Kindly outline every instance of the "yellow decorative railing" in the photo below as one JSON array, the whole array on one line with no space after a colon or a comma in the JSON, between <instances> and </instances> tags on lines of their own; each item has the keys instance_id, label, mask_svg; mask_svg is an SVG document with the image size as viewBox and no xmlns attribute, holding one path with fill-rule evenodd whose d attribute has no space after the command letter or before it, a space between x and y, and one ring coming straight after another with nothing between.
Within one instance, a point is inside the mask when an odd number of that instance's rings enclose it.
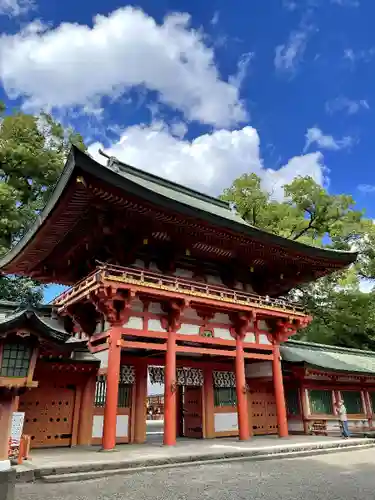
<instances>
[{"instance_id":1,"label":"yellow decorative railing","mask_svg":"<svg viewBox=\"0 0 375 500\"><path fill-rule=\"evenodd\" d=\"M150 271L137 268L131 268L106 264L100 264L92 273L56 298L52 303L60 308L75 300L98 287L104 282L117 282L144 288L162 290L179 294L241 305L249 307L265 309L301 316L307 315L299 305L291 303L283 299L276 299L242 291L228 288L224 286L208 284L177 276L168 276Z\"/></svg>"}]
</instances>

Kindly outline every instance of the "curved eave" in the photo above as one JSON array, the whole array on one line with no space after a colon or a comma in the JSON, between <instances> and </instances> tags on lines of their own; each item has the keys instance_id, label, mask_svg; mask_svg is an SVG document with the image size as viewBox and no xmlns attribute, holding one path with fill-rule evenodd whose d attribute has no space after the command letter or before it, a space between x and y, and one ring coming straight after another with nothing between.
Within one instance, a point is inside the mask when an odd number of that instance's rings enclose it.
<instances>
[{"instance_id":1,"label":"curved eave","mask_svg":"<svg viewBox=\"0 0 375 500\"><path fill-rule=\"evenodd\" d=\"M52 217L72 175L75 167L110 185L137 196L163 208L205 221L212 225L239 235L246 236L270 246L275 246L297 255L302 255L321 260L337 268L343 268L355 262L358 254L354 252L339 251L314 247L275 235L241 222L202 210L197 209L146 188L139 183L130 180L108 167L101 165L74 146L69 155L66 165L54 190L47 204L32 226L18 243L0 260L0 269L6 273L16 272L12 266L13 260L27 260L27 248L31 241L42 229L47 220ZM41 261L46 258L51 249L46 249L44 254L41 250Z\"/></svg>"},{"instance_id":2,"label":"curved eave","mask_svg":"<svg viewBox=\"0 0 375 500\"><path fill-rule=\"evenodd\" d=\"M0 322L0 336L16 329L30 329L36 333L39 334L51 342L60 345L68 345L67 340L71 337L59 324L57 320L49 319L48 322L42 317L41 317L34 311L30 311L25 309L5 318L4 320ZM55 328L51 328L51 323L56 323Z\"/></svg>"}]
</instances>

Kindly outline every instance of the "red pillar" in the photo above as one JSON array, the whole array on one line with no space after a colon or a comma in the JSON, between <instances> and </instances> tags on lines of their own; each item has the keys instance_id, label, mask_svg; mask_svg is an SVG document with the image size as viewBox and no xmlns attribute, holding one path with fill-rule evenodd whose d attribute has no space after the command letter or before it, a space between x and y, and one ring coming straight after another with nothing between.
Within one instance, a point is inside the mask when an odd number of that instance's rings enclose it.
<instances>
[{"instance_id":1,"label":"red pillar","mask_svg":"<svg viewBox=\"0 0 375 500\"><path fill-rule=\"evenodd\" d=\"M248 404L246 387L245 366L243 344L243 340L242 336L237 334L236 341L236 351L235 368L236 382L237 404L239 435L239 440L249 440L249 427Z\"/></svg>"},{"instance_id":2,"label":"red pillar","mask_svg":"<svg viewBox=\"0 0 375 500\"><path fill-rule=\"evenodd\" d=\"M102 440L102 450L105 451L114 450L116 443L116 429L117 417L118 395L119 378L120 374L121 352L121 347L119 344L121 337L121 327L112 326L111 328L109 340L110 341L108 357L107 379L106 390L106 398L104 412L103 437Z\"/></svg>"},{"instance_id":3,"label":"red pillar","mask_svg":"<svg viewBox=\"0 0 375 500\"><path fill-rule=\"evenodd\" d=\"M164 390L164 445L171 446L176 445L176 350L175 331L169 331L168 333L166 357L165 363Z\"/></svg>"},{"instance_id":4,"label":"red pillar","mask_svg":"<svg viewBox=\"0 0 375 500\"><path fill-rule=\"evenodd\" d=\"M273 359L273 378L275 395L278 427L279 437L288 437L288 431L287 416L285 400L283 381L281 364L280 355L280 351L279 344L275 342L274 346Z\"/></svg>"},{"instance_id":5,"label":"red pillar","mask_svg":"<svg viewBox=\"0 0 375 500\"><path fill-rule=\"evenodd\" d=\"M148 367L145 362L140 362L140 364L136 366L135 398L135 409L134 416L135 414L134 431L134 442L138 444L144 443L146 440L146 412L147 390L147 383Z\"/></svg>"}]
</instances>

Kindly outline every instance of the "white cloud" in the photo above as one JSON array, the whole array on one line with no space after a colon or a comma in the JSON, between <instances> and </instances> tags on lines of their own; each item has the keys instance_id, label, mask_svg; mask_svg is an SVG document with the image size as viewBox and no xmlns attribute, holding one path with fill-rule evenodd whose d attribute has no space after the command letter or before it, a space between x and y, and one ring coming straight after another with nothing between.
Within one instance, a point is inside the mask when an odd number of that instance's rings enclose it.
<instances>
[{"instance_id":1,"label":"white cloud","mask_svg":"<svg viewBox=\"0 0 375 500\"><path fill-rule=\"evenodd\" d=\"M311 145L316 144L319 148L323 149L334 150L338 150L345 149L351 147L354 143L354 139L350 136L345 136L341 139L336 139L331 135L325 135L322 130L317 127L312 127L307 130L306 137L306 141L304 151L307 151Z\"/></svg>"},{"instance_id":2,"label":"white cloud","mask_svg":"<svg viewBox=\"0 0 375 500\"><path fill-rule=\"evenodd\" d=\"M345 49L344 52L344 59L354 66L357 62L366 62L366 63L371 61L375 55L375 48L373 47L366 49L356 50L356 51L350 48Z\"/></svg>"},{"instance_id":3,"label":"white cloud","mask_svg":"<svg viewBox=\"0 0 375 500\"><path fill-rule=\"evenodd\" d=\"M370 194L371 193L375 193L375 185L369 184L361 184L357 186L357 188L358 190L364 193Z\"/></svg>"},{"instance_id":4,"label":"white cloud","mask_svg":"<svg viewBox=\"0 0 375 500\"><path fill-rule=\"evenodd\" d=\"M343 7L359 7L360 5L360 4L359 0L331 0L331 3Z\"/></svg>"},{"instance_id":5,"label":"white cloud","mask_svg":"<svg viewBox=\"0 0 375 500\"><path fill-rule=\"evenodd\" d=\"M281 199L283 195L282 185L290 182L297 176L311 176L320 184L325 183L325 170L322 153L316 152L292 158L278 170L264 168L260 155L260 141L257 131L249 126L234 131L218 130L210 134L204 134L191 141L181 139L172 135L170 130L164 123L158 122L149 126L141 125L132 126L124 130L118 141L106 149L107 153L116 157L126 163L196 189L216 195L231 184L234 179L243 174L253 172L261 177L264 189L272 193L275 198ZM104 148L100 143L90 144L89 153L103 164L104 158L98 154L98 148Z\"/></svg>"},{"instance_id":6,"label":"white cloud","mask_svg":"<svg viewBox=\"0 0 375 500\"><path fill-rule=\"evenodd\" d=\"M0 75L6 92L11 98L24 97L29 108L85 106L105 95L118 96L135 87L144 87L157 93L161 102L182 111L188 120L197 120L220 127L235 125L247 119L247 114L241 101L236 83L222 79L215 64L214 50L207 45L204 33L191 29L189 15L180 13L168 15L161 25L141 10L130 7L126 7L117 10L107 16L99 15L94 18L92 28L86 25L63 23L57 27L34 30L26 29L15 35L3 35L0 40Z\"/></svg>"},{"instance_id":7,"label":"white cloud","mask_svg":"<svg viewBox=\"0 0 375 500\"><path fill-rule=\"evenodd\" d=\"M275 55L274 62L276 70L286 72L294 72L301 61L302 61L307 44L308 32L307 30L299 30L291 33L288 40L285 44L278 45L275 50Z\"/></svg>"},{"instance_id":8,"label":"white cloud","mask_svg":"<svg viewBox=\"0 0 375 500\"><path fill-rule=\"evenodd\" d=\"M339 111L343 111L350 115L356 114L362 109L368 110L370 107L368 101L364 99L354 100L342 96L326 103L326 111L331 114Z\"/></svg>"},{"instance_id":9,"label":"white cloud","mask_svg":"<svg viewBox=\"0 0 375 500\"><path fill-rule=\"evenodd\" d=\"M26 13L35 8L35 4L33 0L0 0L0 15L5 15L11 17L17 17Z\"/></svg>"}]
</instances>

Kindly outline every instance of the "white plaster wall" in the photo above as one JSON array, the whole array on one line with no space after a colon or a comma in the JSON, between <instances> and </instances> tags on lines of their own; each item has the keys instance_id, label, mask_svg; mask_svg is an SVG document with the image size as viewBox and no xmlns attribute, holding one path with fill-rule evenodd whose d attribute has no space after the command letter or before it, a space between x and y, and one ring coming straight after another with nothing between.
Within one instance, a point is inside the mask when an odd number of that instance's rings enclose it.
<instances>
[{"instance_id":1,"label":"white plaster wall","mask_svg":"<svg viewBox=\"0 0 375 500\"><path fill-rule=\"evenodd\" d=\"M149 305L149 309L148 309L150 313L158 314L163 313L161 306L162 305L158 302L151 302Z\"/></svg>"},{"instance_id":2,"label":"white plaster wall","mask_svg":"<svg viewBox=\"0 0 375 500\"><path fill-rule=\"evenodd\" d=\"M288 430L291 432L304 432L304 428L303 423L301 420L288 420Z\"/></svg>"},{"instance_id":3,"label":"white plaster wall","mask_svg":"<svg viewBox=\"0 0 375 500\"><path fill-rule=\"evenodd\" d=\"M231 413L215 413L214 418L214 428L215 432L236 431L238 430L238 421L237 412L233 412Z\"/></svg>"},{"instance_id":4,"label":"white plaster wall","mask_svg":"<svg viewBox=\"0 0 375 500\"><path fill-rule=\"evenodd\" d=\"M126 324L123 325L124 327L136 329L143 329L143 319L139 317L131 316Z\"/></svg>"},{"instance_id":5,"label":"white plaster wall","mask_svg":"<svg viewBox=\"0 0 375 500\"><path fill-rule=\"evenodd\" d=\"M221 279L220 276L210 275L206 275L206 279L208 284L218 285L222 285L223 284Z\"/></svg>"},{"instance_id":6,"label":"white plaster wall","mask_svg":"<svg viewBox=\"0 0 375 500\"><path fill-rule=\"evenodd\" d=\"M191 279L193 276L193 271L191 270L180 268L176 268L175 273L176 276L183 277L189 279Z\"/></svg>"},{"instance_id":7,"label":"white plaster wall","mask_svg":"<svg viewBox=\"0 0 375 500\"><path fill-rule=\"evenodd\" d=\"M128 437L129 421L129 415L117 415L116 422L116 437ZM96 415L93 417L92 438L102 438L103 430L104 416L100 415Z\"/></svg>"},{"instance_id":8,"label":"white plaster wall","mask_svg":"<svg viewBox=\"0 0 375 500\"><path fill-rule=\"evenodd\" d=\"M247 378L273 377L272 376L272 361L262 361L260 362L250 363L246 364L245 369L245 373Z\"/></svg>"},{"instance_id":9,"label":"white plaster wall","mask_svg":"<svg viewBox=\"0 0 375 500\"><path fill-rule=\"evenodd\" d=\"M158 319L149 319L148 324L148 330L151 331L163 332L165 331L161 325L160 320Z\"/></svg>"},{"instance_id":10,"label":"white plaster wall","mask_svg":"<svg viewBox=\"0 0 375 500\"><path fill-rule=\"evenodd\" d=\"M95 415L93 418L92 437L95 438L101 438L103 433L103 428L104 416Z\"/></svg>"},{"instance_id":11,"label":"white plaster wall","mask_svg":"<svg viewBox=\"0 0 375 500\"><path fill-rule=\"evenodd\" d=\"M217 338L234 341L234 340L230 333L229 329L219 328L214 328L214 337Z\"/></svg>"},{"instance_id":12,"label":"white plaster wall","mask_svg":"<svg viewBox=\"0 0 375 500\"><path fill-rule=\"evenodd\" d=\"M138 300L134 300L131 304L131 311L138 312L143 312L144 310L144 305L142 301Z\"/></svg>"},{"instance_id":13,"label":"white plaster wall","mask_svg":"<svg viewBox=\"0 0 375 500\"><path fill-rule=\"evenodd\" d=\"M229 318L228 314L220 313L216 313L211 321L209 322L213 322L226 324L231 325L231 322Z\"/></svg>"},{"instance_id":14,"label":"white plaster wall","mask_svg":"<svg viewBox=\"0 0 375 500\"><path fill-rule=\"evenodd\" d=\"M245 336L245 342L252 343L254 343L256 339L254 333L247 333Z\"/></svg>"},{"instance_id":15,"label":"white plaster wall","mask_svg":"<svg viewBox=\"0 0 375 500\"><path fill-rule=\"evenodd\" d=\"M271 345L271 342L270 342L265 334L260 334L259 337L259 342L260 344Z\"/></svg>"},{"instance_id":16,"label":"white plaster wall","mask_svg":"<svg viewBox=\"0 0 375 500\"><path fill-rule=\"evenodd\" d=\"M269 331L269 328L267 324L264 320L260 320L258 323L259 330L260 329L265 331Z\"/></svg>"},{"instance_id":17,"label":"white plaster wall","mask_svg":"<svg viewBox=\"0 0 375 500\"><path fill-rule=\"evenodd\" d=\"M198 315L196 310L192 308L188 308L186 309L185 309L183 314L184 318L195 319L201 319Z\"/></svg>"},{"instance_id":18,"label":"white plaster wall","mask_svg":"<svg viewBox=\"0 0 375 500\"><path fill-rule=\"evenodd\" d=\"M129 416L127 415L117 415L116 422L116 437L128 437L129 423Z\"/></svg>"},{"instance_id":19,"label":"white plaster wall","mask_svg":"<svg viewBox=\"0 0 375 500\"><path fill-rule=\"evenodd\" d=\"M100 359L100 368L107 368L108 366L108 348L107 350L98 352L93 355L96 357L99 361Z\"/></svg>"},{"instance_id":20,"label":"white plaster wall","mask_svg":"<svg viewBox=\"0 0 375 500\"><path fill-rule=\"evenodd\" d=\"M244 283L244 291L250 293L254 293L254 290L251 284L249 283Z\"/></svg>"},{"instance_id":21,"label":"white plaster wall","mask_svg":"<svg viewBox=\"0 0 375 500\"><path fill-rule=\"evenodd\" d=\"M183 323L177 333L179 334L188 335L199 335L199 331L200 327L197 325L187 323Z\"/></svg>"},{"instance_id":22,"label":"white plaster wall","mask_svg":"<svg viewBox=\"0 0 375 500\"><path fill-rule=\"evenodd\" d=\"M155 262L150 262L149 269L150 271L155 272L160 272L160 271L158 267Z\"/></svg>"}]
</instances>

